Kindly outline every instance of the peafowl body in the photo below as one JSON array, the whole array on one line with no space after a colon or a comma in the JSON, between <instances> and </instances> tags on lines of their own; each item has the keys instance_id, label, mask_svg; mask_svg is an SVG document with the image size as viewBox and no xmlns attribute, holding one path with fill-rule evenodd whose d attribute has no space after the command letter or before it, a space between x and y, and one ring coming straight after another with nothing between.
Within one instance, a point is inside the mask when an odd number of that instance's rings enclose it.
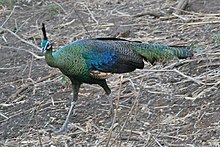
<instances>
[{"instance_id":1,"label":"peafowl body","mask_svg":"<svg viewBox=\"0 0 220 147\"><path fill-rule=\"evenodd\" d=\"M73 98L71 101L71 107L69 113L65 122L60 130L65 130L68 122L69 115L74 107L76 100L77 102L79 88L82 83L97 84L101 86L105 91L109 95L111 91L106 83L106 79L110 77L114 73L122 73L131 72L137 69L141 69L145 66L143 60L153 63L156 61L167 60L185 59L185 58L194 56L191 52L186 49L182 48L175 48L163 45L155 44L148 44L135 41L128 41L123 39L109 38L84 39L76 41L60 49L55 52L52 52L52 46L49 42L47 38L45 29L44 24L42 30L44 35L44 39L42 42L43 51L45 52L45 58L48 65L52 67L59 68L61 72L67 76L71 80L73 88Z\"/></svg>"},{"instance_id":2,"label":"peafowl body","mask_svg":"<svg viewBox=\"0 0 220 147\"><path fill-rule=\"evenodd\" d=\"M73 80L79 81L80 83L99 84L103 82L103 77L96 76L91 73L93 71L98 71L106 73L124 73L133 71L138 68L138 69L142 69L144 66L143 58L147 61L152 63L158 60L168 60L180 58L182 59L184 58L191 57L192 53L185 49L179 48L174 48L162 45L154 44L148 44L137 42L128 41L119 39L103 38L99 38L95 39L84 39L76 41L69 45L68 45L53 53L51 50L46 52L45 56L46 61L49 66L59 68L61 72Z\"/></svg>"}]
</instances>

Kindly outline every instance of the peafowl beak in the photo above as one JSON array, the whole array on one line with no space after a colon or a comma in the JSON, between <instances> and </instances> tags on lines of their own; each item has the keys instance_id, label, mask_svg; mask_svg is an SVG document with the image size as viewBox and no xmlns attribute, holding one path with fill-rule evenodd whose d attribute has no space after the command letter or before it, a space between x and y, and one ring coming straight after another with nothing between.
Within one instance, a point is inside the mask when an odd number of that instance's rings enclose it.
<instances>
[{"instance_id":1,"label":"peafowl beak","mask_svg":"<svg viewBox=\"0 0 220 147\"><path fill-rule=\"evenodd\" d=\"M44 48L46 47L42 48L42 53L44 54L46 52L46 48Z\"/></svg>"}]
</instances>

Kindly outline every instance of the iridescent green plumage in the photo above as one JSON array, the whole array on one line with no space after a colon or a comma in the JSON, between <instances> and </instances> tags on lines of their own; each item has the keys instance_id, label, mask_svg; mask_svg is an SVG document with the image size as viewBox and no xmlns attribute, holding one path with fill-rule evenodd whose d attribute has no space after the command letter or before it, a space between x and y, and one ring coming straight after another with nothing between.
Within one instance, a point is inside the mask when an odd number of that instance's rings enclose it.
<instances>
[{"instance_id":1,"label":"iridescent green plumage","mask_svg":"<svg viewBox=\"0 0 220 147\"><path fill-rule=\"evenodd\" d=\"M52 46L47 39L46 33L44 24L42 30L44 35L44 39L42 42L43 52L45 52L45 58L48 65L52 67L59 68L62 73L69 77L72 83L73 89L73 98L71 101L71 108L69 112L71 112L77 100L79 88L82 83L98 84L104 89L107 94L111 92L107 84L105 79L109 77L109 73L124 73L133 71L136 69L142 69L144 65L143 59L153 64L155 61L168 60L175 60L179 58L182 59L193 56L191 52L186 49L180 48L175 48L163 45L155 44L148 44L135 41L128 41L123 39L109 38L84 39L76 41L52 53ZM67 121L68 123L69 113L67 118L61 130L66 129Z\"/></svg>"},{"instance_id":2,"label":"iridescent green plumage","mask_svg":"<svg viewBox=\"0 0 220 147\"><path fill-rule=\"evenodd\" d=\"M184 58L191 57L192 53L185 49L179 48L175 48L163 45L155 44L148 44L137 42L128 41L117 39L102 39L84 39L76 41L71 44L66 46L51 54L51 51L47 50L45 55L48 65L59 68L63 74L67 75L70 78L76 79L84 83L98 84L99 82L90 75L91 70L97 70L102 72L119 73L124 73L133 71L137 68L142 69L144 66L143 59L151 63L162 60L174 60L180 58Z\"/></svg>"}]
</instances>

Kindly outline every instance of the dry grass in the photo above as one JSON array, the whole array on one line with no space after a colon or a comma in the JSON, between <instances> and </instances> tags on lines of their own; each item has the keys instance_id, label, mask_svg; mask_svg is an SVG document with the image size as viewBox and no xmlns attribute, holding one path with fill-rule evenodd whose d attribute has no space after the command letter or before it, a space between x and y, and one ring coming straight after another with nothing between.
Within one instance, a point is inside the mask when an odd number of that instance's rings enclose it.
<instances>
[{"instance_id":1,"label":"dry grass","mask_svg":"<svg viewBox=\"0 0 220 147\"><path fill-rule=\"evenodd\" d=\"M20 3L10 12L6 7L2 7L1 12L2 17L0 25L1 39L1 62L0 72L1 84L0 89L2 97L0 103L0 118L1 127L0 132L1 136L0 145L5 146L132 146L164 146L187 147L196 146L220 146L220 112L219 108L220 86L220 64L219 13L200 13L185 11L183 15L166 13L173 5L156 3L152 0L148 2L133 1L129 4L118 1L103 1L95 0L90 3L66 1L62 3L58 1L49 1L39 5L33 1L25 2L26 6ZM109 84L112 90L112 95L114 99L115 111L114 122L111 127L107 125L110 119L108 113L109 103L101 88L94 85L83 85L80 91L77 107L77 116L73 118L69 126L70 131L63 135L55 134L49 130L59 127L63 122L68 108L68 98L72 88L62 85L64 81L58 71L47 66L38 47L41 39L38 25L42 22L46 22L48 29L49 37L54 41L57 48L82 37L112 36L123 37L127 39L153 43L160 43L172 45L189 45L195 54L193 58L163 65L159 64L152 66L147 63L145 69L122 75L115 75L109 79ZM161 12L154 16L155 9Z\"/></svg>"}]
</instances>

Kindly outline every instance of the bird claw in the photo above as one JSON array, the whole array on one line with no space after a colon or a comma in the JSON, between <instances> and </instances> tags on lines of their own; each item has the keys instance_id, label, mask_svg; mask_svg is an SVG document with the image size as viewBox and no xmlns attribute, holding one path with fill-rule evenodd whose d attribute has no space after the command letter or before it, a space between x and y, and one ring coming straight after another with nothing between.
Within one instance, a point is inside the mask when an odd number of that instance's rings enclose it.
<instances>
[{"instance_id":1,"label":"bird claw","mask_svg":"<svg viewBox=\"0 0 220 147\"><path fill-rule=\"evenodd\" d=\"M62 127L59 129L53 129L53 132L56 134L66 134L67 132L67 127Z\"/></svg>"},{"instance_id":2,"label":"bird claw","mask_svg":"<svg viewBox=\"0 0 220 147\"><path fill-rule=\"evenodd\" d=\"M73 109L72 116L75 117L78 115L78 114L75 109Z\"/></svg>"},{"instance_id":3,"label":"bird claw","mask_svg":"<svg viewBox=\"0 0 220 147\"><path fill-rule=\"evenodd\" d=\"M73 115L73 117L75 117L79 114L75 112L74 112Z\"/></svg>"},{"instance_id":4,"label":"bird claw","mask_svg":"<svg viewBox=\"0 0 220 147\"><path fill-rule=\"evenodd\" d=\"M75 102L73 102L75 101L71 102L71 106L66 117L66 119L62 126L59 130L55 129L53 132L57 134L63 134L67 133L68 129L67 128L69 118L71 114L72 111L74 117L75 116L78 114L75 112L74 106L75 108Z\"/></svg>"}]
</instances>

